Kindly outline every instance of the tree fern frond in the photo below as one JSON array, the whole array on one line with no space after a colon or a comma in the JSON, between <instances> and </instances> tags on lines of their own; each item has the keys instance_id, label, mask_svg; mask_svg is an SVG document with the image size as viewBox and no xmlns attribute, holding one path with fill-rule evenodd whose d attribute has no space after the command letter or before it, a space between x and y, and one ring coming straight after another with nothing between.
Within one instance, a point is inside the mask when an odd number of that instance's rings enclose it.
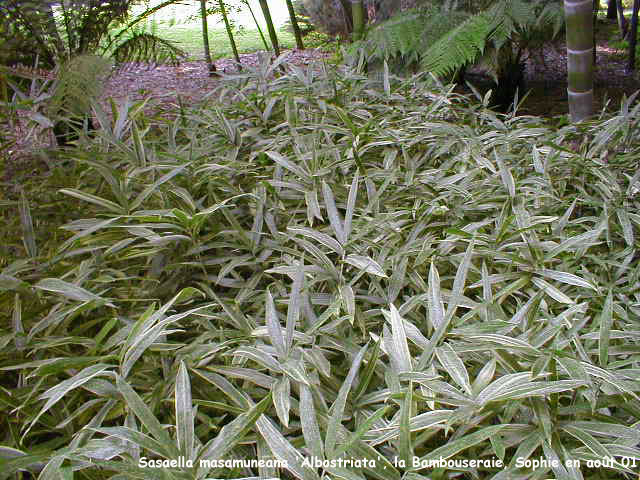
<instances>
[{"instance_id":1,"label":"tree fern frond","mask_svg":"<svg viewBox=\"0 0 640 480\"><path fill-rule=\"evenodd\" d=\"M386 59L402 57L409 62L418 61L425 49L425 45L430 45L469 16L465 13L454 11L444 12L441 8L431 7L427 8L416 8L405 11L382 23L370 32L364 44L367 55L378 59Z\"/></svg>"},{"instance_id":2,"label":"tree fern frond","mask_svg":"<svg viewBox=\"0 0 640 480\"><path fill-rule=\"evenodd\" d=\"M440 7L416 8L399 14L370 31L364 44L366 56L375 60L401 59L404 63L420 63L421 67L439 75L449 74L470 63L476 62L481 55L490 48L496 51L492 58L501 61L505 59L519 59L524 50L547 41L558 33L563 24L562 10L552 4L544 5L526 0L498 0L489 5L486 9L474 14ZM495 76L497 67L490 70ZM494 60L491 65L497 65Z\"/></svg>"},{"instance_id":3,"label":"tree fern frond","mask_svg":"<svg viewBox=\"0 0 640 480\"><path fill-rule=\"evenodd\" d=\"M491 22L491 32L488 39L498 48L500 48L511 39L514 33L528 30L535 23L536 17L535 6L529 2L521 0L510 0L498 2L488 9L484 14Z\"/></svg>"},{"instance_id":4,"label":"tree fern frond","mask_svg":"<svg viewBox=\"0 0 640 480\"><path fill-rule=\"evenodd\" d=\"M564 27L565 23L564 11L562 5L553 3L551 3L544 6L542 10L536 15L535 27L540 30L545 30L550 28L552 32L552 38L555 38Z\"/></svg>"},{"instance_id":5,"label":"tree fern frond","mask_svg":"<svg viewBox=\"0 0 640 480\"><path fill-rule=\"evenodd\" d=\"M398 56L403 56L418 48L424 27L424 19L421 11L411 10L402 13L382 23L370 32L364 44L365 50L369 56L386 59Z\"/></svg>"},{"instance_id":6,"label":"tree fern frond","mask_svg":"<svg viewBox=\"0 0 640 480\"><path fill-rule=\"evenodd\" d=\"M150 33L141 31L132 33L130 37L115 47L111 55L117 63L134 62L147 62L156 64L163 63L170 63L174 64L178 63L180 59L186 57L186 52L176 46L171 42Z\"/></svg>"},{"instance_id":7,"label":"tree fern frond","mask_svg":"<svg viewBox=\"0 0 640 480\"><path fill-rule=\"evenodd\" d=\"M464 65L474 62L478 56L483 52L493 24L485 15L479 14L469 18L437 40L427 51L421 62L423 68L437 75L444 75L452 73Z\"/></svg>"},{"instance_id":8,"label":"tree fern frond","mask_svg":"<svg viewBox=\"0 0 640 480\"><path fill-rule=\"evenodd\" d=\"M56 76L54 92L48 108L50 115L54 117L61 114L65 114L82 116L89 112L93 101L101 95L104 77L108 75L111 70L113 63L110 59L95 55L86 54L77 56L59 64L56 70Z\"/></svg>"},{"instance_id":9,"label":"tree fern frond","mask_svg":"<svg viewBox=\"0 0 640 480\"><path fill-rule=\"evenodd\" d=\"M148 8L142 13L134 18L125 25L114 35L109 37L105 49L108 50L122 38L141 22L146 21L150 17L151 17L160 10L166 7L177 3L177 0L166 0L161 3L152 7Z\"/></svg>"}]
</instances>

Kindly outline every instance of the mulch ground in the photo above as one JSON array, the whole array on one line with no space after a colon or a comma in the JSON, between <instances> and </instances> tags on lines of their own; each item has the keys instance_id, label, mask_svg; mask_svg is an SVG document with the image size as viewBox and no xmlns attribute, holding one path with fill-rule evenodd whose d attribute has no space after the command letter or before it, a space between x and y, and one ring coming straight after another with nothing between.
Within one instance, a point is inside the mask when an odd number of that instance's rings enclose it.
<instances>
[{"instance_id":1,"label":"mulch ground","mask_svg":"<svg viewBox=\"0 0 640 480\"><path fill-rule=\"evenodd\" d=\"M207 65L204 61L182 62L179 66L158 66L151 69L148 65L136 64L127 65L107 82L104 95L107 98L122 99L128 97L133 100L137 100L149 96L163 103L175 103L178 92L183 102L191 103L203 98L220 80L215 77L210 77ZM308 65L326 58L327 54L319 49L302 50L287 50L284 63L302 66ZM241 55L242 67L251 68L259 66L263 60L265 51ZM227 73L231 74L238 72L236 62L231 59L220 59L215 62L217 71L223 74Z\"/></svg>"}]
</instances>

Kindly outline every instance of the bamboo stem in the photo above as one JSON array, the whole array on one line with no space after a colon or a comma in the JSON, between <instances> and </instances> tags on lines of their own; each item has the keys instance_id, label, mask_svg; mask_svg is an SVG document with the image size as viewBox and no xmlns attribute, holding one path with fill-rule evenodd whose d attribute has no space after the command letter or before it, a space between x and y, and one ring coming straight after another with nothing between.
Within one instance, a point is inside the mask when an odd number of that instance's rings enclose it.
<instances>
[{"instance_id":1,"label":"bamboo stem","mask_svg":"<svg viewBox=\"0 0 640 480\"><path fill-rule=\"evenodd\" d=\"M280 49L276 32L270 12L267 2L267 0L259 0L260 5L267 25L267 28L274 51L276 56L280 56Z\"/></svg>"},{"instance_id":2,"label":"bamboo stem","mask_svg":"<svg viewBox=\"0 0 640 480\"><path fill-rule=\"evenodd\" d=\"M217 72L216 73L216 68L211 56L208 34L208 27L206 5L206 0L200 0L201 14L202 29L203 39L203 44L205 56L205 60L208 66L209 72L209 76L215 76Z\"/></svg>"},{"instance_id":3,"label":"bamboo stem","mask_svg":"<svg viewBox=\"0 0 640 480\"><path fill-rule=\"evenodd\" d=\"M352 0L351 8L352 12L353 22L353 35L352 37L355 42L362 39L364 35L364 6L362 0Z\"/></svg>"},{"instance_id":4,"label":"bamboo stem","mask_svg":"<svg viewBox=\"0 0 640 480\"><path fill-rule=\"evenodd\" d=\"M218 0L219 4L220 10L230 42L234 57L238 65L238 68L241 69L241 61L233 34L230 22L229 21L224 2L224 0Z\"/></svg>"},{"instance_id":5,"label":"bamboo stem","mask_svg":"<svg viewBox=\"0 0 640 480\"><path fill-rule=\"evenodd\" d=\"M567 90L570 116L573 122L576 123L591 117L593 112L593 0L564 0L566 27L567 55L568 86Z\"/></svg>"},{"instance_id":6,"label":"bamboo stem","mask_svg":"<svg viewBox=\"0 0 640 480\"><path fill-rule=\"evenodd\" d=\"M632 16L630 24L629 35L629 55L628 62L626 70L627 73L632 73L635 69L635 62L636 52L637 38L638 18L640 7L640 0L634 0Z\"/></svg>"},{"instance_id":7,"label":"bamboo stem","mask_svg":"<svg viewBox=\"0 0 640 480\"><path fill-rule=\"evenodd\" d=\"M295 10L293 4L291 0L286 0L286 3L292 25L293 30L296 42L296 47L300 50L304 50L304 46L301 32L298 24L296 15Z\"/></svg>"}]
</instances>

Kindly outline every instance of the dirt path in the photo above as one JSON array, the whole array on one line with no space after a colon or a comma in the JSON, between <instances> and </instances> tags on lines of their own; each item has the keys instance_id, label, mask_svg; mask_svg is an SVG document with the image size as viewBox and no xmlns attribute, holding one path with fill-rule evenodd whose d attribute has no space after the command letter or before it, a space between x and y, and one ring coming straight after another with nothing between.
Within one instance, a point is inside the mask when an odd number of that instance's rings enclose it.
<instances>
[{"instance_id":1,"label":"dirt path","mask_svg":"<svg viewBox=\"0 0 640 480\"><path fill-rule=\"evenodd\" d=\"M191 102L202 98L219 81L214 77L209 77L206 63L202 61L182 62L178 67L168 66L160 66L152 69L145 65L131 65L113 77L107 82L104 94L104 98L122 99L128 97L134 100L150 95L164 103L164 101L175 101L178 91L184 102ZM302 51L294 50L287 51L285 63L303 66L325 58L327 54L318 49L310 49ZM264 52L241 54L242 65L250 68L259 65L261 56ZM224 73L232 73L237 71L235 63L232 59L220 59L215 62L217 70Z\"/></svg>"}]
</instances>

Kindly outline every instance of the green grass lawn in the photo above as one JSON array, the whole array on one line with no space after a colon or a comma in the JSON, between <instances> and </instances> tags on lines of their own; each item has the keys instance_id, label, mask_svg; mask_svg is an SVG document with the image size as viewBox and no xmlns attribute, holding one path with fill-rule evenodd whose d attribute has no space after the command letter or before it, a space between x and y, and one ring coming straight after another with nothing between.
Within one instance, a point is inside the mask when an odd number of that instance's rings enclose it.
<instances>
[{"instance_id":1,"label":"green grass lawn","mask_svg":"<svg viewBox=\"0 0 640 480\"><path fill-rule=\"evenodd\" d=\"M175 43L186 51L191 59L203 59L204 53L201 23L199 17L199 9L194 5L169 6L156 13L146 27L147 30ZM249 53L266 49L252 18L246 8L238 10L229 10L229 16L235 27L235 38L238 49L241 53ZM209 40L213 59L233 56L227 33L221 19L218 15L211 15L208 19ZM277 30L280 47L286 49L295 47L295 39L293 34L284 26L288 19L285 2L281 1L270 5L272 17ZM256 1L252 0L251 4L268 45L271 45L260 9ZM325 41L324 37L315 36L306 38L305 45L316 46ZM152 6L157 2L152 2Z\"/></svg>"},{"instance_id":2,"label":"green grass lawn","mask_svg":"<svg viewBox=\"0 0 640 480\"><path fill-rule=\"evenodd\" d=\"M148 26L147 30L163 38L174 42L181 48L187 52L189 58L193 60L200 60L204 58L203 37L200 23L187 23L177 24L167 21L160 21ZM240 28L233 34L240 54L265 50L265 46L258 30L249 28ZM209 38L211 54L214 59L232 57L232 50L226 30L222 28L213 28L209 27ZM284 27L277 30L279 44L281 49L288 49L296 47L294 35ZM327 44L331 40L325 35L315 32L304 38L305 48L313 48ZM267 31L263 31L267 44L271 47Z\"/></svg>"},{"instance_id":3,"label":"green grass lawn","mask_svg":"<svg viewBox=\"0 0 640 480\"><path fill-rule=\"evenodd\" d=\"M174 42L188 53L189 57L193 59L203 59L204 53L202 31L199 23L193 23L173 25L168 22L157 22L151 30L161 37ZM232 57L232 51L227 33L224 28L209 28L209 39L212 58ZM238 49L242 54L266 49L257 29L241 29L235 36ZM277 34L281 48L292 48L296 45L294 35L284 29L280 29ZM263 32L269 44L267 32Z\"/></svg>"}]
</instances>

